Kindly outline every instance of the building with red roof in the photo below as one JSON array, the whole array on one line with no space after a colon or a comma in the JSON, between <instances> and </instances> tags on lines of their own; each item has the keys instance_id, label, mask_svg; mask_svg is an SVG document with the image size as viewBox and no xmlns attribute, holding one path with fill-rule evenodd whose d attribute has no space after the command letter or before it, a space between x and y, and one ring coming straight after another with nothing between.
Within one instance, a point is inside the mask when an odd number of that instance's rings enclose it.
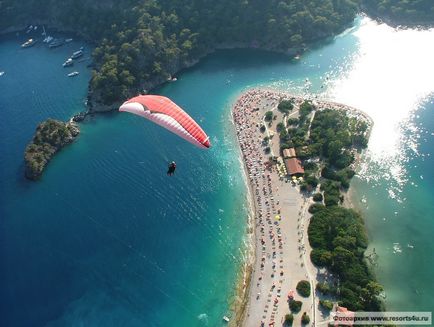
<instances>
[{"instance_id":1,"label":"building with red roof","mask_svg":"<svg viewBox=\"0 0 434 327\"><path fill-rule=\"evenodd\" d=\"M299 159L295 158L291 158L287 159L284 159L285 166L287 171L288 175L292 176L296 175L300 175L304 174L304 169L301 164L301 162Z\"/></svg>"}]
</instances>

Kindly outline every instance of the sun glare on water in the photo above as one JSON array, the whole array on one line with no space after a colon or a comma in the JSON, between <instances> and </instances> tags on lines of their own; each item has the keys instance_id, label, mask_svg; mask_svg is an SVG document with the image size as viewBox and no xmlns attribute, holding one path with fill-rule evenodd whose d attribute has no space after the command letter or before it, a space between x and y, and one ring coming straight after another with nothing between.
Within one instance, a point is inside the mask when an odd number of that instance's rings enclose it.
<instances>
[{"instance_id":1,"label":"sun glare on water","mask_svg":"<svg viewBox=\"0 0 434 327\"><path fill-rule=\"evenodd\" d=\"M424 100L434 93L434 29L427 30L407 29L395 29L385 24L380 24L368 18L363 18L360 27L352 33L358 39L359 47L357 52L349 59L350 63L343 63L347 68L332 84L328 90L327 97L360 109L369 114L375 123L370 139L366 162L362 169L360 176L367 179L376 180L380 178L390 180L395 187L394 194L400 191L402 185L406 182L405 169L403 164L407 159L409 148L414 155L418 155L416 141L418 133L417 127L412 125L410 118Z\"/></svg>"}]
</instances>

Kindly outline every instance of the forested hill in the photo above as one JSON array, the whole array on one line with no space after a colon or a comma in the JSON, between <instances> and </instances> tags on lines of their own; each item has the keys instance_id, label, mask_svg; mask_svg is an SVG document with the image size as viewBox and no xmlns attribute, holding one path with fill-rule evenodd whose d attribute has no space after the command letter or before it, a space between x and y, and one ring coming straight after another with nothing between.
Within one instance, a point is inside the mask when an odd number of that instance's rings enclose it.
<instances>
[{"instance_id":1,"label":"forested hill","mask_svg":"<svg viewBox=\"0 0 434 327\"><path fill-rule=\"evenodd\" d=\"M95 69L90 86L92 101L89 103L101 102L108 105L121 100L144 89L149 89L163 82L172 74L194 62L202 56L218 47L254 47L292 53L302 50L309 43L339 33L352 22L359 9L359 1L365 1L372 6L375 1L367 0L184 0L36 0L0 0L0 32L8 28L43 23L64 30L73 30L97 45L94 53ZM399 0L382 0L383 3L393 3ZM421 3L425 0L414 0Z\"/></svg>"},{"instance_id":2,"label":"forested hill","mask_svg":"<svg viewBox=\"0 0 434 327\"><path fill-rule=\"evenodd\" d=\"M130 0L106 0L102 1L80 0L6 0L0 2L0 30L16 25L45 22L63 29L73 29L97 44L94 54L96 67L90 87L94 91L94 97L107 104L120 100L144 88L148 89L166 80L169 76L217 47L235 46L242 47L250 46L281 51L296 51L312 41L338 33L351 23L358 9L356 1L352 0L207 0L150 0L146 1Z\"/></svg>"},{"instance_id":3,"label":"forested hill","mask_svg":"<svg viewBox=\"0 0 434 327\"><path fill-rule=\"evenodd\" d=\"M363 0L362 3L365 10L372 15L387 20L387 21L396 25L400 24L407 25L434 25L434 0Z\"/></svg>"}]
</instances>

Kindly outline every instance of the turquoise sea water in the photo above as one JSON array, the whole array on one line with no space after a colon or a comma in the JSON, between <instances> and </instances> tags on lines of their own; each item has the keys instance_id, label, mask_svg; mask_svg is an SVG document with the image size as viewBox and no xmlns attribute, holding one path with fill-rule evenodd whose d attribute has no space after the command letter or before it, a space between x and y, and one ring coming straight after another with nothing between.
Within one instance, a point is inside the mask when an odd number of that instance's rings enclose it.
<instances>
[{"instance_id":1,"label":"turquoise sea water","mask_svg":"<svg viewBox=\"0 0 434 327\"><path fill-rule=\"evenodd\" d=\"M354 197L368 221L368 231L372 240L369 251L375 250L378 255L377 264L377 274L386 290L386 303L390 309L398 311L434 311L434 300L433 263L434 244L432 235L434 224L433 220L434 206L434 172L432 168L434 164L434 96L426 100L417 111L409 119L413 128L403 128L403 138L410 143L403 146L402 150L405 157L402 177L406 179L398 188L390 177L370 179L357 179L354 185L357 191ZM415 143L410 142L410 138L416 138Z\"/></svg>"},{"instance_id":2,"label":"turquoise sea water","mask_svg":"<svg viewBox=\"0 0 434 327\"><path fill-rule=\"evenodd\" d=\"M0 71L6 71L0 78L0 108L4 116L0 121L0 171L1 185L0 212L0 314L2 326L170 326L219 326L223 315L228 314L239 268L243 261L247 209L245 205L246 191L230 123L230 106L242 90L258 85L274 87L300 93L305 92L305 79L309 78L311 92L357 106L369 112L380 128L374 131L367 161L378 165L382 140L396 151L388 155L390 166L384 165L379 168L396 172L387 179L364 170L356 183L358 192L366 197L368 230L379 257L379 277L386 287L390 308L405 309L405 303L413 303L416 309L432 309L434 305L427 288L423 307L417 304L421 294L407 290L424 285L434 273L433 258L427 255L434 245L427 233L433 225L430 215L432 208L421 206L429 203L434 177L425 171L423 181L418 170L427 169L432 148L432 106L428 100L418 108L419 118L410 114L430 89L422 89L425 84L432 86L430 56L403 61L400 54L401 71L408 78L416 63L424 62L426 79L384 86L386 90L378 95L367 87L374 83L359 72L374 68L383 55L367 47L365 34L375 32L381 44L384 28L367 19L358 19L353 29L305 55L298 61L292 61L284 56L250 50L219 51L180 75L177 82L165 85L155 92L171 97L194 117L211 137L213 147L206 152L135 116L115 113L95 117L81 126L81 134L77 141L63 150L49 165L40 183L30 183L23 178L23 151L38 123L48 117L66 119L82 109L90 73L83 65L78 67L80 76L70 79L61 65L70 53L83 44L79 42L50 51L40 44L25 50L18 48L23 39L12 36L0 39ZM387 126L382 117L373 114L382 110L389 113L395 109L391 124L409 121L392 139L380 136ZM408 36L386 30L387 47L401 43ZM395 211L409 220L394 218L393 229L386 225L387 233L381 232L383 215L392 219ZM392 108L371 105L391 96L387 91L390 87L397 104ZM176 160L178 167L175 177L169 178L164 174L168 160ZM401 153L406 149L412 153L412 162L395 159L395 152ZM396 80L394 73L380 71L374 80ZM412 47L421 46L431 40L433 34L423 34ZM386 249L398 241L402 247L401 256ZM395 144L395 140L411 139L411 150ZM410 256L415 264L428 259L421 271L408 264ZM406 192L417 195L410 186L417 179L419 196L405 196ZM412 273L416 284L403 287ZM415 136L427 129L426 142ZM370 95L375 97L369 102L364 102ZM405 240L403 236L417 233ZM409 84L419 86L415 91Z\"/></svg>"}]
</instances>

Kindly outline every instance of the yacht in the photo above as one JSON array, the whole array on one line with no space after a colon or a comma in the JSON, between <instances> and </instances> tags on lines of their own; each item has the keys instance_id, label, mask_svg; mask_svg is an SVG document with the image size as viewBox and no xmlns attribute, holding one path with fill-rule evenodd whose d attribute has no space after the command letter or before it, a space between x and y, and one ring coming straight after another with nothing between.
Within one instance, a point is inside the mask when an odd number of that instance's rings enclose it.
<instances>
[{"instance_id":1,"label":"yacht","mask_svg":"<svg viewBox=\"0 0 434 327\"><path fill-rule=\"evenodd\" d=\"M62 39L55 39L50 43L49 44L49 48L53 48L61 46L65 43L64 42Z\"/></svg>"},{"instance_id":2,"label":"yacht","mask_svg":"<svg viewBox=\"0 0 434 327\"><path fill-rule=\"evenodd\" d=\"M83 51L81 49L73 53L71 57L72 59L76 59L82 56L83 55Z\"/></svg>"},{"instance_id":3,"label":"yacht","mask_svg":"<svg viewBox=\"0 0 434 327\"><path fill-rule=\"evenodd\" d=\"M67 38L69 39L65 39L65 43L69 43L73 41L73 39L71 38Z\"/></svg>"},{"instance_id":4,"label":"yacht","mask_svg":"<svg viewBox=\"0 0 434 327\"><path fill-rule=\"evenodd\" d=\"M37 41L38 40L33 39L29 39L29 40L22 44L21 47L24 48L30 47L34 45Z\"/></svg>"},{"instance_id":5,"label":"yacht","mask_svg":"<svg viewBox=\"0 0 434 327\"><path fill-rule=\"evenodd\" d=\"M70 73L66 76L71 77L73 77L78 75L80 73L76 71L75 71Z\"/></svg>"},{"instance_id":6,"label":"yacht","mask_svg":"<svg viewBox=\"0 0 434 327\"><path fill-rule=\"evenodd\" d=\"M72 66L73 64L73 60L70 58L69 58L63 63L63 67L65 67Z\"/></svg>"},{"instance_id":7,"label":"yacht","mask_svg":"<svg viewBox=\"0 0 434 327\"><path fill-rule=\"evenodd\" d=\"M44 43L48 43L48 44L54 40L55 39L51 36L46 36L43 41Z\"/></svg>"}]
</instances>

